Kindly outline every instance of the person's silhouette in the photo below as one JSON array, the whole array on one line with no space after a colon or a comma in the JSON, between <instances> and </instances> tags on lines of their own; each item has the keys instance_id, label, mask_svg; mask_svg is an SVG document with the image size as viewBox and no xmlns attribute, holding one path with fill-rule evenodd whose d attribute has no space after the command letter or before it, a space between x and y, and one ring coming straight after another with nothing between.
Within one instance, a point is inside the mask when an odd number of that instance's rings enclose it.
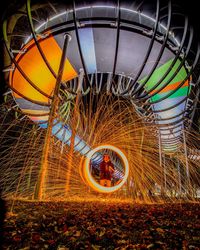
<instances>
[{"instance_id":1,"label":"person's silhouette","mask_svg":"<svg viewBox=\"0 0 200 250\"><path fill-rule=\"evenodd\" d=\"M113 174L115 170L114 171L114 166L110 159L110 156L108 154L104 154L103 156L103 160L100 165L100 185L104 186L111 187L111 181Z\"/></svg>"}]
</instances>

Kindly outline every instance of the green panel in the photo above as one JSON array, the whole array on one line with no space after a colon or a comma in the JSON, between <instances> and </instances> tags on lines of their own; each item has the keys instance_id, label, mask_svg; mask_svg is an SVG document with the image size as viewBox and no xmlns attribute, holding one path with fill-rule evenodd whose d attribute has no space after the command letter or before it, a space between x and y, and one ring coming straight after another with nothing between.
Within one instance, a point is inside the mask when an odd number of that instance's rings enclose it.
<instances>
[{"instance_id":1,"label":"green panel","mask_svg":"<svg viewBox=\"0 0 200 250\"><path fill-rule=\"evenodd\" d=\"M169 97L167 98L171 98L169 99L183 96L187 96L188 92L188 88L187 86L179 89L173 94ZM151 99L151 101L156 101L164 97L165 96L166 96L171 92L173 92L173 90L163 93L154 95Z\"/></svg>"},{"instance_id":2,"label":"green panel","mask_svg":"<svg viewBox=\"0 0 200 250\"><path fill-rule=\"evenodd\" d=\"M171 60L170 60L155 70L151 77L150 78L145 85L145 90L147 91L153 88L157 83L164 75L167 71L171 64L173 60L172 58ZM182 67L178 72L171 82L167 85L169 86L174 83L182 81L187 75L186 71L184 67ZM171 77L176 71L178 68L181 62L182 61L178 60L173 67L169 73L156 89L160 89ZM145 81L146 77L142 78L144 79L139 80L139 83L143 83Z\"/></svg>"}]
</instances>

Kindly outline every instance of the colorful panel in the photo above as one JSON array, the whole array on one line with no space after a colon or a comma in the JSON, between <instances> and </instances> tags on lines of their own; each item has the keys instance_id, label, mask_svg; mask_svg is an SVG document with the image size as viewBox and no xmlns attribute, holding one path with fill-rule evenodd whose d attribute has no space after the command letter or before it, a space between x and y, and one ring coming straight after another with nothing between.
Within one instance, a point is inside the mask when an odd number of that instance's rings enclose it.
<instances>
[{"instance_id":1,"label":"colorful panel","mask_svg":"<svg viewBox=\"0 0 200 250\"><path fill-rule=\"evenodd\" d=\"M182 100L189 94L190 90L189 81L187 80L180 88L176 90L178 87L186 77L187 73L183 66L178 72L178 68L181 62L180 60L177 61L169 73L165 78L160 84L160 85L153 89L160 80L165 74L169 68L172 63L173 59L172 59L167 62L161 66L156 69L150 78L145 85L145 90L150 91L150 95L155 94L149 99L153 102L157 102L152 104L152 108L154 111L163 110L167 108L167 107L171 107L177 104ZM157 123L162 125L171 123L175 123L179 121L183 116L182 112L185 110L185 101L175 107L163 112L157 112L156 115L158 119ZM178 125L176 124L168 129L170 130L160 131L161 135L161 139L162 143L163 149L168 151L173 150L177 147L177 142L173 142L173 140L179 137L181 133L180 131L180 127L172 129ZM161 90L156 94L155 93L165 85L170 79L175 73L174 78ZM143 84L146 78L146 76L138 82ZM162 140L167 140L165 139L169 140L169 145ZM168 97L166 96L171 95ZM165 98L162 100L160 99Z\"/></svg>"},{"instance_id":2,"label":"colorful panel","mask_svg":"<svg viewBox=\"0 0 200 250\"><path fill-rule=\"evenodd\" d=\"M157 101L162 98L168 95L169 93L174 91L181 83L185 78L187 75L185 68L183 67L177 72L176 72L181 62L182 61L178 60L165 78L160 84L160 85L151 91L150 94L153 94L160 89L169 81L171 77L175 74L175 76L167 86L165 87L155 95L151 97L151 101ZM150 78L145 85L146 92L152 89L157 83L162 78L169 68L171 64L173 59L170 60L160 67L156 69ZM182 86L182 87L177 90L170 98L172 98L180 96L185 96L189 93L188 92L189 81L186 81ZM143 83L145 81L146 77L145 77L139 81L139 83Z\"/></svg>"},{"instance_id":3,"label":"colorful panel","mask_svg":"<svg viewBox=\"0 0 200 250\"><path fill-rule=\"evenodd\" d=\"M21 55L19 54L16 58L16 60L27 76L37 87L48 95L52 95L53 90L55 86L56 80L46 65L43 59L40 54L36 45L32 45L32 41L30 41L25 47L24 49L29 49L26 53ZM17 68L10 74L10 85L12 86L25 96L33 100L48 103L48 98L39 92L26 81ZM62 51L53 37L44 40L40 40L40 45L43 52L47 60L54 71L57 74L59 68ZM76 72L68 60L65 60L63 76L62 80L65 81L69 80L77 76ZM21 98L15 92L14 95L17 98Z\"/></svg>"},{"instance_id":4,"label":"colorful panel","mask_svg":"<svg viewBox=\"0 0 200 250\"><path fill-rule=\"evenodd\" d=\"M72 133L71 130L68 126L65 126L60 122L56 120L54 122L55 125L53 126L52 133L54 135L62 142L67 143L69 146L71 142L70 138ZM86 144L80 137L76 136L75 139L75 150L76 150L83 155L84 155L90 151L90 147L86 145ZM47 124L41 124L40 127L45 128L47 127Z\"/></svg>"},{"instance_id":5,"label":"colorful panel","mask_svg":"<svg viewBox=\"0 0 200 250\"><path fill-rule=\"evenodd\" d=\"M82 28L78 30L80 42L82 53L83 53L84 61L86 65L87 71L89 74L96 73L97 69L96 63L96 59L94 43L93 30L92 28Z\"/></svg>"}]
</instances>

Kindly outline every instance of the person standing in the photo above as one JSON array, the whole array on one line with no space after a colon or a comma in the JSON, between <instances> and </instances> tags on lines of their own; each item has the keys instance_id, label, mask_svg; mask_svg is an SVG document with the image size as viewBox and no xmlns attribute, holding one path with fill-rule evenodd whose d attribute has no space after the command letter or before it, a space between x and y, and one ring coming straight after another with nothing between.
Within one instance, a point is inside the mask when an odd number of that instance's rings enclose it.
<instances>
[{"instance_id":1,"label":"person standing","mask_svg":"<svg viewBox=\"0 0 200 250\"><path fill-rule=\"evenodd\" d=\"M103 160L100 164L100 185L108 187L111 187L111 181L114 171L115 171L114 166L110 159L110 156L108 154L104 154L103 156Z\"/></svg>"}]
</instances>

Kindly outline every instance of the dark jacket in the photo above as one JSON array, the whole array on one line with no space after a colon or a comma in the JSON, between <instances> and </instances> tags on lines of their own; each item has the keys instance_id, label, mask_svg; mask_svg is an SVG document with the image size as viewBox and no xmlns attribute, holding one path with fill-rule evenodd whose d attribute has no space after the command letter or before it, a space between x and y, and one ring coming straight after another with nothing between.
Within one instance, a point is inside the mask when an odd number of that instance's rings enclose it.
<instances>
[{"instance_id":1,"label":"dark jacket","mask_svg":"<svg viewBox=\"0 0 200 250\"><path fill-rule=\"evenodd\" d=\"M114 166L111 161L107 162L103 162L105 161L101 162L100 167L100 179L104 179L111 180L112 176L112 175L114 172Z\"/></svg>"}]
</instances>

